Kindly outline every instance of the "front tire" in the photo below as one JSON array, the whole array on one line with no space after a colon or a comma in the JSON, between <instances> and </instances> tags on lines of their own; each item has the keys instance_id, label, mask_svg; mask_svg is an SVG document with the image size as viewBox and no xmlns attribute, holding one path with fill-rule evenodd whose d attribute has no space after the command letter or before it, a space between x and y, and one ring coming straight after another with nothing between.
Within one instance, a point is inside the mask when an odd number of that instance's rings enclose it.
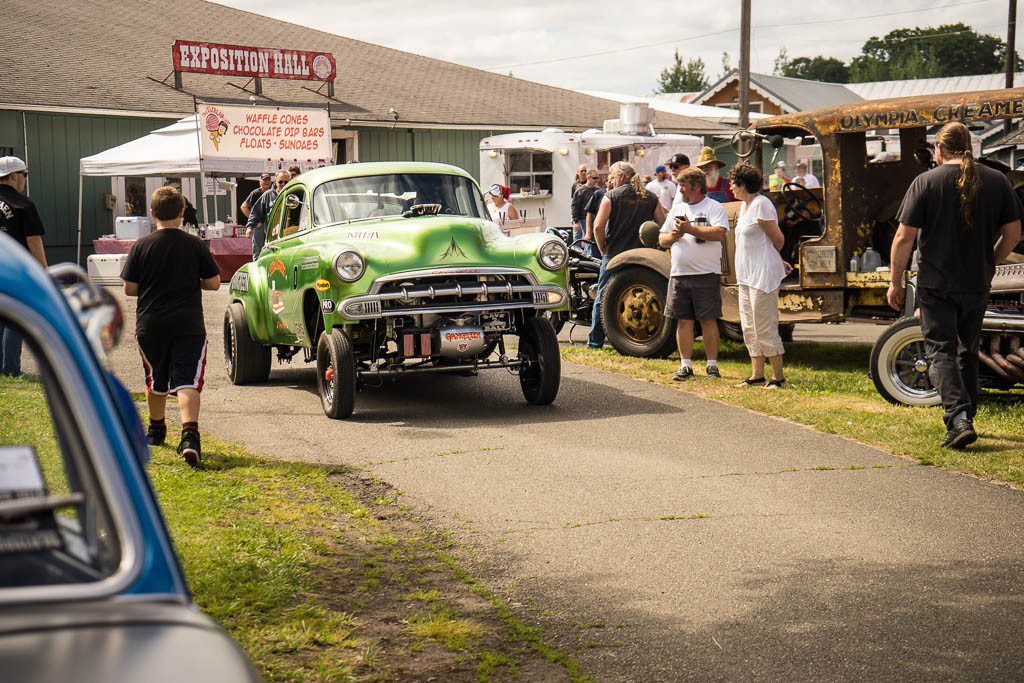
<instances>
[{"instance_id":1,"label":"front tire","mask_svg":"<svg viewBox=\"0 0 1024 683\"><path fill-rule=\"evenodd\" d=\"M561 370L559 349L557 336L549 321L543 317L537 316L526 320L519 342L519 354L524 363L519 370L520 382L524 396L529 403L535 405L548 405L554 401L559 391Z\"/></svg>"},{"instance_id":2,"label":"front tire","mask_svg":"<svg viewBox=\"0 0 1024 683\"><path fill-rule=\"evenodd\" d=\"M252 338L249 332L244 309L241 303L236 302L229 305L225 312L224 321L224 351L227 374L232 384L237 385L266 381L269 376L271 364L271 348L257 343Z\"/></svg>"},{"instance_id":3,"label":"front tire","mask_svg":"<svg viewBox=\"0 0 1024 683\"><path fill-rule=\"evenodd\" d=\"M925 355L924 341L919 318L907 316L892 324L878 339L873 346L870 361L870 371L875 387L885 400L896 405L919 406L937 406L941 400L928 375L928 361Z\"/></svg>"},{"instance_id":4,"label":"front tire","mask_svg":"<svg viewBox=\"0 0 1024 683\"><path fill-rule=\"evenodd\" d=\"M356 371L354 355L350 340L340 329L325 331L320 336L317 352L317 386L324 412L330 419L345 419L352 415L354 408L356 385Z\"/></svg>"},{"instance_id":5,"label":"front tire","mask_svg":"<svg viewBox=\"0 0 1024 683\"><path fill-rule=\"evenodd\" d=\"M624 355L640 357L652 357L667 356L675 349L675 326L672 321L664 316L668 287L668 281L660 274L647 267L625 267L613 273L606 286L602 296L601 314L607 339L616 350Z\"/></svg>"}]
</instances>

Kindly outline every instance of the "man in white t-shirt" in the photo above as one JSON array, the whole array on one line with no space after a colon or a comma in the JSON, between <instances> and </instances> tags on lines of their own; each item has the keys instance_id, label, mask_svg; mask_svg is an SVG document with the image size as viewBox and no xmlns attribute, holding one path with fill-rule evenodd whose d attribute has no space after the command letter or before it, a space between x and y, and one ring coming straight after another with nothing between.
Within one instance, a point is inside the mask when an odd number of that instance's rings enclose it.
<instances>
[{"instance_id":1,"label":"man in white t-shirt","mask_svg":"<svg viewBox=\"0 0 1024 683\"><path fill-rule=\"evenodd\" d=\"M717 321L722 315L721 285L722 261L722 245L726 238L729 225L727 213L720 203L707 197L707 175L698 167L692 167L677 175L678 189L684 200L673 206L661 230L658 243L664 248L671 248L671 268L665 315L677 320L676 336L681 365L672 379L680 382L694 376L691 358L695 339L695 320L700 322L707 359L706 375L711 378L721 378L717 363L719 339Z\"/></svg>"},{"instance_id":2,"label":"man in white t-shirt","mask_svg":"<svg viewBox=\"0 0 1024 683\"><path fill-rule=\"evenodd\" d=\"M660 202L667 212L671 209L676 193L676 183L668 177L668 173L665 165L658 165L655 170L655 178L646 184L646 189L658 197Z\"/></svg>"},{"instance_id":3,"label":"man in white t-shirt","mask_svg":"<svg viewBox=\"0 0 1024 683\"><path fill-rule=\"evenodd\" d=\"M808 166L806 160L800 160L796 167L796 176L793 181L809 189L821 187L819 179L812 173L808 171Z\"/></svg>"}]
</instances>

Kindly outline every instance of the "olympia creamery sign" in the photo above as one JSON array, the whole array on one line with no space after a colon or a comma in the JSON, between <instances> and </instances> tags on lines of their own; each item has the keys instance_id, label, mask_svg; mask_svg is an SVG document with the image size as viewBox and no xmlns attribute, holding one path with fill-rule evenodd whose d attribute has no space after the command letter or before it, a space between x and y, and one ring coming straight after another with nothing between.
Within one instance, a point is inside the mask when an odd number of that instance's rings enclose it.
<instances>
[{"instance_id":1,"label":"olympia creamery sign","mask_svg":"<svg viewBox=\"0 0 1024 683\"><path fill-rule=\"evenodd\" d=\"M202 156L206 158L320 161L332 158L331 131L327 109L303 109L248 106L235 106L203 103L198 106L197 114Z\"/></svg>"},{"instance_id":2,"label":"olympia creamery sign","mask_svg":"<svg viewBox=\"0 0 1024 683\"><path fill-rule=\"evenodd\" d=\"M333 82L336 75L336 63L332 54L328 53L266 48L177 40L172 47L174 71L256 78L307 80Z\"/></svg>"}]
</instances>

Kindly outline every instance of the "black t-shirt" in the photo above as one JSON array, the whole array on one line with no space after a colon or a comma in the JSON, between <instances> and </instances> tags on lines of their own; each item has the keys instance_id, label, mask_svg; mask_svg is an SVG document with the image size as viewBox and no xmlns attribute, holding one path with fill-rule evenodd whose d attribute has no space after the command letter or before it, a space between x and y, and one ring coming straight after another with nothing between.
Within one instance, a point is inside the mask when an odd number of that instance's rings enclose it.
<instances>
[{"instance_id":1,"label":"black t-shirt","mask_svg":"<svg viewBox=\"0 0 1024 683\"><path fill-rule=\"evenodd\" d=\"M249 210L251 212L257 201L264 192L264 191L261 187L257 187L249 194L244 203L245 203Z\"/></svg>"},{"instance_id":2,"label":"black t-shirt","mask_svg":"<svg viewBox=\"0 0 1024 683\"><path fill-rule=\"evenodd\" d=\"M587 202L584 206L584 213L596 215L599 210L601 202L607 192L604 188L598 187L590 196Z\"/></svg>"},{"instance_id":3,"label":"black t-shirt","mask_svg":"<svg viewBox=\"0 0 1024 683\"><path fill-rule=\"evenodd\" d=\"M655 212L659 204L659 199L651 192L644 190L644 194L638 197L633 188L627 184L615 188L604 195L611 200L611 214L605 230L605 246L603 257L610 258L630 249L643 247L639 237L639 228L644 222L654 220Z\"/></svg>"},{"instance_id":4,"label":"black t-shirt","mask_svg":"<svg viewBox=\"0 0 1024 683\"><path fill-rule=\"evenodd\" d=\"M34 203L27 197L9 185L0 184L0 232L4 232L27 248L27 237L44 235L44 228Z\"/></svg>"},{"instance_id":5,"label":"black t-shirt","mask_svg":"<svg viewBox=\"0 0 1024 683\"><path fill-rule=\"evenodd\" d=\"M977 168L980 183L973 205L973 226L969 231L964 229L960 213L960 193L956 186L960 173L960 164L943 164L920 175L914 180L905 196L897 217L899 222L921 230L918 286L948 292L988 292L995 271L994 246L1000 235L1001 226L1019 219L1020 211L1017 199L1007 178L1000 172L979 164Z\"/></svg>"},{"instance_id":6,"label":"black t-shirt","mask_svg":"<svg viewBox=\"0 0 1024 683\"><path fill-rule=\"evenodd\" d=\"M582 185L576 190L571 203L571 216L574 223L585 224L585 208L588 204L591 198L600 188L596 187L589 187L586 185Z\"/></svg>"},{"instance_id":7,"label":"black t-shirt","mask_svg":"<svg viewBox=\"0 0 1024 683\"><path fill-rule=\"evenodd\" d=\"M205 334L200 281L218 275L220 271L206 244L198 238L178 229L160 229L134 242L121 274L123 280L138 284L138 298L136 334L143 335L189 336Z\"/></svg>"}]
</instances>

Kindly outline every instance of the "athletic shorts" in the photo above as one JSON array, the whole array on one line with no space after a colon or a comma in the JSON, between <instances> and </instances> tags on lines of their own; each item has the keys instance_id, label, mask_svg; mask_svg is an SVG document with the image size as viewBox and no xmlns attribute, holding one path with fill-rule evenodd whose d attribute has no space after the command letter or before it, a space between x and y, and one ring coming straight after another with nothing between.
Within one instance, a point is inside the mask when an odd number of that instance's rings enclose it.
<instances>
[{"instance_id":1,"label":"athletic shorts","mask_svg":"<svg viewBox=\"0 0 1024 683\"><path fill-rule=\"evenodd\" d=\"M670 277L666 305L666 316L673 319L694 320L716 320L722 317L721 275L714 273L706 274L674 276Z\"/></svg>"},{"instance_id":2,"label":"athletic shorts","mask_svg":"<svg viewBox=\"0 0 1024 683\"><path fill-rule=\"evenodd\" d=\"M205 335L171 337L165 336L136 336L144 367L147 392L157 395L175 394L179 389L193 389L201 392L203 385L207 354L207 339Z\"/></svg>"}]
</instances>

